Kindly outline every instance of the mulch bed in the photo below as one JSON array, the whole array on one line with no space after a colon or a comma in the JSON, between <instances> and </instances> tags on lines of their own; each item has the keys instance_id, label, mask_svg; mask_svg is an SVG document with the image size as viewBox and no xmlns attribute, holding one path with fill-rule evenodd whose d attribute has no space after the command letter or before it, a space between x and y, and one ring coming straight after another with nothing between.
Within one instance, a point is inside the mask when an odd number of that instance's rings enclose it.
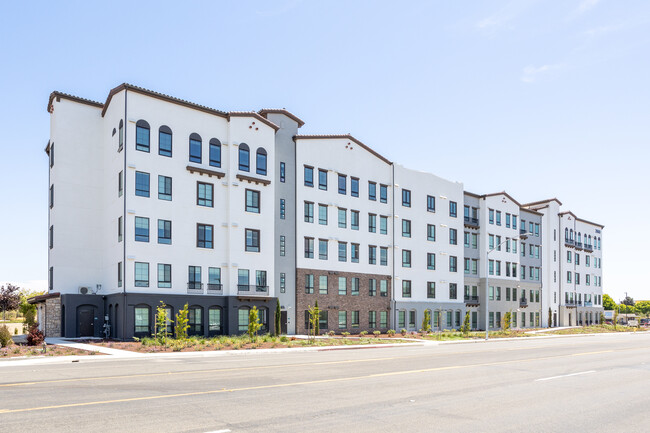
<instances>
[{"instance_id":1,"label":"mulch bed","mask_svg":"<svg viewBox=\"0 0 650 433\"><path fill-rule=\"evenodd\" d=\"M100 355L100 352L93 352L82 350L56 345L47 345L45 353L44 354L42 346L36 346L18 345L14 344L4 348L0 348L0 359L6 358L27 357L59 356L86 355Z\"/></svg>"}]
</instances>

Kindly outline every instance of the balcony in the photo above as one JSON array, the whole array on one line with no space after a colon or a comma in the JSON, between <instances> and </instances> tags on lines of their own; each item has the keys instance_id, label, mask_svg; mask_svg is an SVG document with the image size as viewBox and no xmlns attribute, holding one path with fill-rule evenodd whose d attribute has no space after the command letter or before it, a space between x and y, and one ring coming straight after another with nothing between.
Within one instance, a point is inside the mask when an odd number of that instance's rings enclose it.
<instances>
[{"instance_id":1,"label":"balcony","mask_svg":"<svg viewBox=\"0 0 650 433\"><path fill-rule=\"evenodd\" d=\"M237 287L238 291L238 295L257 296L268 296L269 292L269 286L253 285L244 285L238 284Z\"/></svg>"},{"instance_id":2,"label":"balcony","mask_svg":"<svg viewBox=\"0 0 650 433\"><path fill-rule=\"evenodd\" d=\"M565 238L565 245L567 246L571 246L571 247L575 246L575 243L573 239L569 239Z\"/></svg>"},{"instance_id":3,"label":"balcony","mask_svg":"<svg viewBox=\"0 0 650 433\"><path fill-rule=\"evenodd\" d=\"M524 235L528 233L526 230L527 229L520 229L519 231L520 235Z\"/></svg>"},{"instance_id":4,"label":"balcony","mask_svg":"<svg viewBox=\"0 0 650 433\"><path fill-rule=\"evenodd\" d=\"M188 282L187 291L188 294L203 294L203 284L199 282Z\"/></svg>"},{"instance_id":5,"label":"balcony","mask_svg":"<svg viewBox=\"0 0 650 433\"><path fill-rule=\"evenodd\" d=\"M585 244L584 246L584 250L589 252L593 252L593 246L588 244Z\"/></svg>"},{"instance_id":6,"label":"balcony","mask_svg":"<svg viewBox=\"0 0 650 433\"><path fill-rule=\"evenodd\" d=\"M479 295L465 295L464 297L464 301L467 306L476 306L480 305L479 299Z\"/></svg>"},{"instance_id":7,"label":"balcony","mask_svg":"<svg viewBox=\"0 0 650 433\"><path fill-rule=\"evenodd\" d=\"M465 216L464 219L464 223L465 225L470 227L474 227L478 228L479 226L479 222L478 218L472 218L468 216Z\"/></svg>"},{"instance_id":8,"label":"balcony","mask_svg":"<svg viewBox=\"0 0 650 433\"><path fill-rule=\"evenodd\" d=\"M208 283L207 286L207 293L209 294L222 295L223 293L223 285L221 284L216 284Z\"/></svg>"},{"instance_id":9,"label":"balcony","mask_svg":"<svg viewBox=\"0 0 650 433\"><path fill-rule=\"evenodd\" d=\"M573 299L568 299L570 300L565 300L564 306L567 308L576 308L577 306L577 301Z\"/></svg>"},{"instance_id":10,"label":"balcony","mask_svg":"<svg viewBox=\"0 0 650 433\"><path fill-rule=\"evenodd\" d=\"M592 307L593 305L592 301L585 301L584 304L585 307Z\"/></svg>"},{"instance_id":11,"label":"balcony","mask_svg":"<svg viewBox=\"0 0 650 433\"><path fill-rule=\"evenodd\" d=\"M528 302L526 298L520 298L519 303L520 308L526 308L528 306Z\"/></svg>"},{"instance_id":12,"label":"balcony","mask_svg":"<svg viewBox=\"0 0 650 433\"><path fill-rule=\"evenodd\" d=\"M575 246L577 249L581 249L583 248L583 244L581 242L577 242L576 241Z\"/></svg>"}]
</instances>

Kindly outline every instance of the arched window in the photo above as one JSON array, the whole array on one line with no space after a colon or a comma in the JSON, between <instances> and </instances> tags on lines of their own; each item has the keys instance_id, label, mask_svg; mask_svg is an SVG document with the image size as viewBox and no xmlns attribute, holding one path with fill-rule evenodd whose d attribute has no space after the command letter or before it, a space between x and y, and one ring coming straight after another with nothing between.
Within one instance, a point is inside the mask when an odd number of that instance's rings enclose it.
<instances>
[{"instance_id":1,"label":"arched window","mask_svg":"<svg viewBox=\"0 0 650 433\"><path fill-rule=\"evenodd\" d=\"M241 334L248 331L249 319L249 310L251 310L247 307L240 307L238 310L238 330Z\"/></svg>"},{"instance_id":2,"label":"arched window","mask_svg":"<svg viewBox=\"0 0 650 433\"><path fill-rule=\"evenodd\" d=\"M209 166L221 167L221 144L219 140L215 138L210 139L209 158Z\"/></svg>"},{"instance_id":3,"label":"arched window","mask_svg":"<svg viewBox=\"0 0 650 433\"><path fill-rule=\"evenodd\" d=\"M580 243L581 243L581 234L579 231L577 237L577 242Z\"/></svg>"},{"instance_id":4,"label":"arched window","mask_svg":"<svg viewBox=\"0 0 650 433\"><path fill-rule=\"evenodd\" d=\"M200 136L196 133L191 133L189 140L189 161L191 162L202 163L202 141Z\"/></svg>"},{"instance_id":5,"label":"arched window","mask_svg":"<svg viewBox=\"0 0 650 433\"><path fill-rule=\"evenodd\" d=\"M172 157L172 131L168 126L164 125L159 128L159 155L168 157Z\"/></svg>"},{"instance_id":6,"label":"arched window","mask_svg":"<svg viewBox=\"0 0 650 433\"><path fill-rule=\"evenodd\" d=\"M249 147L245 143L241 143L239 147L239 170L249 172L250 170L250 152Z\"/></svg>"},{"instance_id":7,"label":"arched window","mask_svg":"<svg viewBox=\"0 0 650 433\"><path fill-rule=\"evenodd\" d=\"M267 173L267 154L265 150L266 149L260 148L257 150L256 159L256 173L262 175L266 175Z\"/></svg>"},{"instance_id":8,"label":"arched window","mask_svg":"<svg viewBox=\"0 0 650 433\"><path fill-rule=\"evenodd\" d=\"M210 336L222 334L222 308L218 306L210 306L208 313L208 330Z\"/></svg>"},{"instance_id":9,"label":"arched window","mask_svg":"<svg viewBox=\"0 0 650 433\"><path fill-rule=\"evenodd\" d=\"M571 240L575 239L573 237L573 231L571 228L570 233L570 240Z\"/></svg>"},{"instance_id":10,"label":"arched window","mask_svg":"<svg viewBox=\"0 0 650 433\"><path fill-rule=\"evenodd\" d=\"M146 121L141 119L137 121L136 126L136 150L146 152L150 152L150 126Z\"/></svg>"},{"instance_id":11,"label":"arched window","mask_svg":"<svg viewBox=\"0 0 650 433\"><path fill-rule=\"evenodd\" d=\"M598 250L602 249L601 248L601 239L599 236L598 241Z\"/></svg>"},{"instance_id":12,"label":"arched window","mask_svg":"<svg viewBox=\"0 0 650 433\"><path fill-rule=\"evenodd\" d=\"M189 335L203 335L203 327L202 316L203 308L200 306L191 306L188 310L188 323L189 327L188 331Z\"/></svg>"}]
</instances>

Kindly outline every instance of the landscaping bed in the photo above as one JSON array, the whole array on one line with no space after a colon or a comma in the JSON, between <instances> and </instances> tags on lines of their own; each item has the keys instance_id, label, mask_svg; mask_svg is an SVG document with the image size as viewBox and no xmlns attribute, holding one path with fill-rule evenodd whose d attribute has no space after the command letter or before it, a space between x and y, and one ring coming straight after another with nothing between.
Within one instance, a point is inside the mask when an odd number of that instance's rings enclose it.
<instances>
[{"instance_id":1,"label":"landscaping bed","mask_svg":"<svg viewBox=\"0 0 650 433\"><path fill-rule=\"evenodd\" d=\"M219 336L211 338L191 337L185 340L168 339L165 345L159 340L152 338L143 338L142 340L129 342L88 340L76 340L79 342L104 347L143 353L178 352L237 350L263 349L282 348L357 345L390 344L404 342L396 339L370 337L348 338L339 336L329 337L320 337L314 340L301 339L291 336L282 336L278 337L266 335L257 337L253 342L248 336Z\"/></svg>"},{"instance_id":2,"label":"landscaping bed","mask_svg":"<svg viewBox=\"0 0 650 433\"><path fill-rule=\"evenodd\" d=\"M43 346L33 346L13 344L7 347L0 348L0 359L6 358L27 357L58 356L87 355L98 355L101 353L76 349L57 345L47 345L44 353Z\"/></svg>"},{"instance_id":3,"label":"landscaping bed","mask_svg":"<svg viewBox=\"0 0 650 433\"><path fill-rule=\"evenodd\" d=\"M583 334L606 333L633 332L647 332L648 328L642 328L619 325L616 326L604 324L602 325L594 325L576 328L557 330L556 331L550 330L540 335L570 335Z\"/></svg>"}]
</instances>

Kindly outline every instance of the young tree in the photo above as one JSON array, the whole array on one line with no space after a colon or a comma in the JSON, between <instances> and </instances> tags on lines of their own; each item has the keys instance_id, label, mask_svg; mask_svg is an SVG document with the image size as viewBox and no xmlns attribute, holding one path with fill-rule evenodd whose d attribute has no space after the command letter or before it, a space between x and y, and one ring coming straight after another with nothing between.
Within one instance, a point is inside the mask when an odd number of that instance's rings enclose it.
<instances>
[{"instance_id":1,"label":"young tree","mask_svg":"<svg viewBox=\"0 0 650 433\"><path fill-rule=\"evenodd\" d=\"M502 327L503 331L509 331L512 321L512 313L513 312L509 311L504 314Z\"/></svg>"},{"instance_id":2,"label":"young tree","mask_svg":"<svg viewBox=\"0 0 650 433\"><path fill-rule=\"evenodd\" d=\"M471 312L467 311L464 319L463 324L461 328L461 332L465 335L467 335L469 333L470 329L470 313Z\"/></svg>"},{"instance_id":3,"label":"young tree","mask_svg":"<svg viewBox=\"0 0 650 433\"><path fill-rule=\"evenodd\" d=\"M189 323L188 314L188 304L186 303L183 309L179 311L176 315L175 332L175 338L179 340L187 340L188 336Z\"/></svg>"},{"instance_id":4,"label":"young tree","mask_svg":"<svg viewBox=\"0 0 650 433\"><path fill-rule=\"evenodd\" d=\"M249 310L249 316L248 331L249 337L252 342L256 341L257 333L262 326L259 320L259 315L258 310L256 306L255 306Z\"/></svg>"},{"instance_id":5,"label":"young tree","mask_svg":"<svg viewBox=\"0 0 650 433\"><path fill-rule=\"evenodd\" d=\"M315 338L315 331L318 325L320 313L318 306L313 306L315 307L308 306L308 337L311 336L313 341Z\"/></svg>"},{"instance_id":6,"label":"young tree","mask_svg":"<svg viewBox=\"0 0 650 433\"><path fill-rule=\"evenodd\" d=\"M155 338L164 345L166 345L168 336L167 327L168 321L171 319L168 317L166 305L163 301L160 301L160 304L157 308L156 317L156 321Z\"/></svg>"},{"instance_id":7,"label":"young tree","mask_svg":"<svg viewBox=\"0 0 650 433\"><path fill-rule=\"evenodd\" d=\"M548 328L551 328L552 326L552 310L549 306L548 313Z\"/></svg>"},{"instance_id":8,"label":"young tree","mask_svg":"<svg viewBox=\"0 0 650 433\"><path fill-rule=\"evenodd\" d=\"M3 316L3 320L7 319L6 318L6 311L16 310L19 307L21 298L19 290L19 287L15 286L11 284L7 284L6 286L0 286L0 307L2 310Z\"/></svg>"},{"instance_id":9,"label":"young tree","mask_svg":"<svg viewBox=\"0 0 650 433\"><path fill-rule=\"evenodd\" d=\"M423 333L428 334L431 330L431 311L427 308L424 313L424 315L422 323L422 329Z\"/></svg>"},{"instance_id":10,"label":"young tree","mask_svg":"<svg viewBox=\"0 0 650 433\"><path fill-rule=\"evenodd\" d=\"M318 302L316 299L315 304L315 308L317 312L318 318L319 320L316 320L313 328L314 330L314 335L320 335L320 314L320 310L318 306Z\"/></svg>"},{"instance_id":11,"label":"young tree","mask_svg":"<svg viewBox=\"0 0 650 433\"><path fill-rule=\"evenodd\" d=\"M279 336L281 332L281 308L280 303L278 298L276 305L275 318L275 336Z\"/></svg>"}]
</instances>

